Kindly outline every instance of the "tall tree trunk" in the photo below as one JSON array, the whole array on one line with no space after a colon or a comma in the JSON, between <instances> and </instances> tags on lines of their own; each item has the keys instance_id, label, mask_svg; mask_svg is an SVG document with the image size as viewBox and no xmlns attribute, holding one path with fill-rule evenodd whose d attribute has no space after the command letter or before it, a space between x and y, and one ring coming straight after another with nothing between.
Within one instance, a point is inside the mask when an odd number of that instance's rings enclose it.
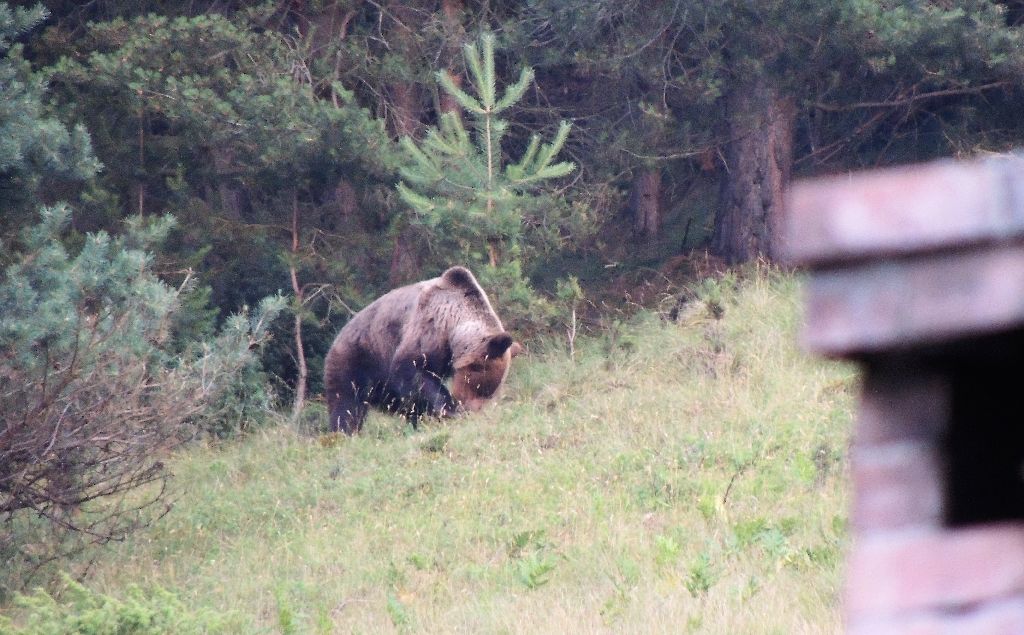
<instances>
[{"instance_id":1,"label":"tall tree trunk","mask_svg":"<svg viewBox=\"0 0 1024 635\"><path fill-rule=\"evenodd\" d=\"M389 121L393 135L398 138L406 135L416 140L422 132L423 107L419 85L408 79L395 79L388 84L390 115ZM412 63L416 57L416 30L421 27L423 12L418 2L400 2L396 0L388 4L386 15L391 17L389 39L392 50L402 52ZM392 256L389 271L389 283L395 287L420 278L420 265L416 247L415 233L408 223L402 221L400 229L393 234Z\"/></svg>"},{"instance_id":2,"label":"tall tree trunk","mask_svg":"<svg viewBox=\"0 0 1024 635\"><path fill-rule=\"evenodd\" d=\"M418 256L415 250L416 235L413 228L403 218L400 222L400 228L394 233L393 240L391 261L388 274L388 282L394 288L414 281L419 277L420 267Z\"/></svg>"},{"instance_id":3,"label":"tall tree trunk","mask_svg":"<svg viewBox=\"0 0 1024 635\"><path fill-rule=\"evenodd\" d=\"M304 290L298 279L297 271L299 252L299 208L297 191L293 191L291 232L292 236L291 253L291 260L289 264L290 279L295 297L294 320L294 335L298 373L296 383L292 414L292 420L297 421L303 409L307 390L308 368L304 352L304 348L302 328L302 316L304 305Z\"/></svg>"},{"instance_id":4,"label":"tall tree trunk","mask_svg":"<svg viewBox=\"0 0 1024 635\"><path fill-rule=\"evenodd\" d=\"M391 120L392 129L398 137L405 136L418 137L422 127L423 106L421 102L421 88L414 80L406 78L396 78L388 83L388 91L390 96ZM387 14L392 18L388 36L392 50L402 55L412 63L417 56L416 32L421 25L423 12L417 3L395 1L388 5Z\"/></svg>"},{"instance_id":5,"label":"tall tree trunk","mask_svg":"<svg viewBox=\"0 0 1024 635\"><path fill-rule=\"evenodd\" d=\"M245 200L245 194L236 184L233 174L234 170L233 152L229 149L218 147L212 147L211 152L220 205L222 212L227 218L237 221L242 219Z\"/></svg>"},{"instance_id":6,"label":"tall tree trunk","mask_svg":"<svg viewBox=\"0 0 1024 635\"><path fill-rule=\"evenodd\" d=\"M461 86L462 80L462 75L456 72L454 67L460 55L461 46L465 38L465 30L461 23L461 15L464 9L464 0L442 0L441 4L442 16L446 37L445 53L448 71L456 86ZM439 97L439 108L441 113L451 112L461 117L461 108L455 98L446 91L441 90Z\"/></svg>"},{"instance_id":7,"label":"tall tree trunk","mask_svg":"<svg viewBox=\"0 0 1024 635\"><path fill-rule=\"evenodd\" d=\"M146 194L145 171L145 110L140 106L138 116L138 163L137 170L140 175L137 185L137 213L140 217L145 215L145 198Z\"/></svg>"},{"instance_id":8,"label":"tall tree trunk","mask_svg":"<svg viewBox=\"0 0 1024 635\"><path fill-rule=\"evenodd\" d=\"M735 88L726 98L727 131L728 139L724 149L725 167L712 244L712 250L730 263L741 263L758 257L775 258L779 252L778 230L783 204L783 190L790 177L793 149L793 130L796 108L791 100L761 79Z\"/></svg>"},{"instance_id":9,"label":"tall tree trunk","mask_svg":"<svg viewBox=\"0 0 1024 635\"><path fill-rule=\"evenodd\" d=\"M648 168L640 172L634 177L630 199L630 205L634 218L634 228L637 234L648 240L656 238L660 230L661 220L661 171L657 168Z\"/></svg>"}]
</instances>

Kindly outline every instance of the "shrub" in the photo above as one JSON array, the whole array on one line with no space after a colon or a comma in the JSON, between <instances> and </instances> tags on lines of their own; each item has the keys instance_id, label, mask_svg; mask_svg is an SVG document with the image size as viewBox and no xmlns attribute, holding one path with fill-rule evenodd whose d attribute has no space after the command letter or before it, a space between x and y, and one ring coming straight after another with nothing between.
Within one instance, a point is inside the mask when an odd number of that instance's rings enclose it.
<instances>
[{"instance_id":1,"label":"shrub","mask_svg":"<svg viewBox=\"0 0 1024 635\"><path fill-rule=\"evenodd\" d=\"M19 595L14 602L24 617L20 624L0 615L0 635L109 635L183 635L191 633L213 633L226 631L223 618L210 611L190 613L175 595L159 587L148 592L136 586L129 587L126 598L120 599L95 592L65 576L63 592L57 598L40 588L30 595Z\"/></svg>"},{"instance_id":2,"label":"shrub","mask_svg":"<svg viewBox=\"0 0 1024 635\"><path fill-rule=\"evenodd\" d=\"M271 414L276 403L276 395L258 358L254 356L248 362L243 364L233 376L226 378L223 388L196 419L195 424L201 433L223 439L246 432L263 423L272 419Z\"/></svg>"},{"instance_id":3,"label":"shrub","mask_svg":"<svg viewBox=\"0 0 1024 635\"><path fill-rule=\"evenodd\" d=\"M267 299L251 317L247 312L231 317L213 342L191 346L185 353L172 353L170 325L187 284L177 290L166 285L150 271L150 256L140 248L162 238L173 222L168 218L149 225L133 221L122 239L102 233L87 236L79 253L70 255L59 239L69 216L65 207L43 209L43 222L25 233L24 249L0 280L0 519L0 553L9 563L21 560L33 568L83 544L115 540L148 522L164 496L163 452L193 435L192 422L210 418L235 384L237 371L253 363L253 350L263 339L267 324L284 305L281 298ZM0 584L12 583L10 566ZM142 494L130 494L149 484Z\"/></svg>"}]
</instances>

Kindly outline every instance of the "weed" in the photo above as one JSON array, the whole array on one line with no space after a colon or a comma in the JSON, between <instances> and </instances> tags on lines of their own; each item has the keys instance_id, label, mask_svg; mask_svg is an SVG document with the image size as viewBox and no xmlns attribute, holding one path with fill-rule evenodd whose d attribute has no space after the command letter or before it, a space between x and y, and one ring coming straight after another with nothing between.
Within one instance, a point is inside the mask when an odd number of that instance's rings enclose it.
<instances>
[{"instance_id":1,"label":"weed","mask_svg":"<svg viewBox=\"0 0 1024 635\"><path fill-rule=\"evenodd\" d=\"M407 562L419 571L423 571L429 569L431 563L427 557L419 554L412 554L407 558Z\"/></svg>"},{"instance_id":2,"label":"weed","mask_svg":"<svg viewBox=\"0 0 1024 635\"><path fill-rule=\"evenodd\" d=\"M277 606L277 620L278 626L282 635L292 635L298 632L295 613L287 598L284 593L279 590L276 594Z\"/></svg>"},{"instance_id":3,"label":"weed","mask_svg":"<svg viewBox=\"0 0 1024 635\"><path fill-rule=\"evenodd\" d=\"M733 526L732 531L733 536L736 546L740 549L746 548L754 544L761 534L769 530L770 525L766 519L762 517L758 517L751 520L738 522Z\"/></svg>"},{"instance_id":4,"label":"weed","mask_svg":"<svg viewBox=\"0 0 1024 635\"><path fill-rule=\"evenodd\" d=\"M176 595L159 587L146 591L137 586L129 586L125 598L118 598L97 592L63 575L60 593L53 595L40 588L30 595L18 595L14 600L25 618L19 623L0 614L0 633L7 635L32 635L42 633L59 633L67 635L103 635L109 633L122 633L136 635L170 635L194 633L218 633L230 630L228 620L232 615L217 615L210 610L190 611Z\"/></svg>"},{"instance_id":5,"label":"weed","mask_svg":"<svg viewBox=\"0 0 1024 635\"><path fill-rule=\"evenodd\" d=\"M819 470L817 461L807 455L799 454L793 457L793 467L800 482L808 485L812 485L818 481Z\"/></svg>"},{"instance_id":6,"label":"weed","mask_svg":"<svg viewBox=\"0 0 1024 635\"><path fill-rule=\"evenodd\" d=\"M713 494L705 493L700 496L696 506L704 519L704 520L709 521L713 520L719 511L718 497Z\"/></svg>"},{"instance_id":7,"label":"weed","mask_svg":"<svg viewBox=\"0 0 1024 635\"><path fill-rule=\"evenodd\" d=\"M758 542L770 560L775 562L788 560L791 554L791 549L788 541L785 535L778 528L770 528L758 535Z\"/></svg>"},{"instance_id":8,"label":"weed","mask_svg":"<svg viewBox=\"0 0 1024 635\"><path fill-rule=\"evenodd\" d=\"M541 549L548 545L544 539L546 532L543 530L526 530L514 534L507 544L507 551L510 558L517 558L529 547Z\"/></svg>"},{"instance_id":9,"label":"weed","mask_svg":"<svg viewBox=\"0 0 1024 635\"><path fill-rule=\"evenodd\" d=\"M389 592L387 596L386 606L386 610L394 626L404 632L410 629L412 620L408 610L402 601L393 593Z\"/></svg>"},{"instance_id":10,"label":"weed","mask_svg":"<svg viewBox=\"0 0 1024 635\"><path fill-rule=\"evenodd\" d=\"M615 622L626 610L630 606L632 592L637 582L637 577L629 575L620 575L612 578L613 592L603 603L600 610L600 614L605 624L610 624ZM635 574L638 576L638 567Z\"/></svg>"},{"instance_id":11,"label":"weed","mask_svg":"<svg viewBox=\"0 0 1024 635\"><path fill-rule=\"evenodd\" d=\"M688 570L688 574L684 584L687 589L693 597L699 597L705 595L716 582L717 576L712 566L710 554L706 551L702 551L698 556L691 564Z\"/></svg>"},{"instance_id":12,"label":"weed","mask_svg":"<svg viewBox=\"0 0 1024 635\"><path fill-rule=\"evenodd\" d=\"M834 545L827 544L813 547L808 547L803 550L803 554L806 558L809 565L812 566L833 567L838 566L840 558L840 550Z\"/></svg>"},{"instance_id":13,"label":"weed","mask_svg":"<svg viewBox=\"0 0 1024 635\"><path fill-rule=\"evenodd\" d=\"M673 536L659 535L654 538L655 552L655 561L659 567L664 567L675 563L678 559L682 551L682 546Z\"/></svg>"},{"instance_id":14,"label":"weed","mask_svg":"<svg viewBox=\"0 0 1024 635\"><path fill-rule=\"evenodd\" d=\"M609 625L615 622L625 611L629 605L630 600L624 589L617 586L611 596L603 603L599 612L605 624Z\"/></svg>"},{"instance_id":15,"label":"weed","mask_svg":"<svg viewBox=\"0 0 1024 635\"><path fill-rule=\"evenodd\" d=\"M424 451L430 453L439 454L444 453L451 438L451 434L447 432L442 432L432 436L420 446Z\"/></svg>"},{"instance_id":16,"label":"weed","mask_svg":"<svg viewBox=\"0 0 1024 635\"><path fill-rule=\"evenodd\" d=\"M556 561L553 556L541 553L533 553L518 559L515 570L517 580L524 585L527 589L534 590L550 582L550 575L556 567Z\"/></svg>"},{"instance_id":17,"label":"weed","mask_svg":"<svg viewBox=\"0 0 1024 635\"><path fill-rule=\"evenodd\" d=\"M624 587L631 588L635 587L639 582L641 577L642 569L639 563L628 557L623 556L618 559L618 571L621 583Z\"/></svg>"},{"instance_id":18,"label":"weed","mask_svg":"<svg viewBox=\"0 0 1024 635\"><path fill-rule=\"evenodd\" d=\"M748 580L746 585L742 591L741 596L744 601L751 599L755 595L756 595L761 588L761 581L757 576L751 575Z\"/></svg>"}]
</instances>

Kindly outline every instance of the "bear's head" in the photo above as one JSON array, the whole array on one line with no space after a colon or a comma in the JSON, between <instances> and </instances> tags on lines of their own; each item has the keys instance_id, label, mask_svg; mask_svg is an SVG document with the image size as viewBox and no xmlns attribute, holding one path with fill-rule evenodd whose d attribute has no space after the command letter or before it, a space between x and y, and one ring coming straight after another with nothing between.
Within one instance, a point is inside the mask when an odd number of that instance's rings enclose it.
<instances>
[{"instance_id":1,"label":"bear's head","mask_svg":"<svg viewBox=\"0 0 1024 635\"><path fill-rule=\"evenodd\" d=\"M456 365L452 383L451 394L463 411L478 411L493 398L507 375L511 358L519 354L523 347L508 334L503 332L486 338L475 355L464 357Z\"/></svg>"}]
</instances>

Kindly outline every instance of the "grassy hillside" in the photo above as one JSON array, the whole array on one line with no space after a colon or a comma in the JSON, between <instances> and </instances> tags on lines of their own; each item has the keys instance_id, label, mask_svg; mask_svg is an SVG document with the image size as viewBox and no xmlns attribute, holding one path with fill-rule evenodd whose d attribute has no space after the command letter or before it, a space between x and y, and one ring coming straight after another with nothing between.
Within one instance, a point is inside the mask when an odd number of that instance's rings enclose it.
<instances>
[{"instance_id":1,"label":"grassy hillside","mask_svg":"<svg viewBox=\"0 0 1024 635\"><path fill-rule=\"evenodd\" d=\"M216 631L277 633L463 632L468 633L826 633L840 630L837 595L845 537L846 449L855 380L851 368L809 360L795 348L798 287L792 277L770 275L704 289L707 298L725 310L717 320L705 302L692 302L676 324L648 314L578 342L574 360L561 347L533 345L531 355L518 359L501 402L486 413L450 422L431 422L410 434L397 419L374 415L359 438L309 437L282 426L224 445L191 448L173 459L177 504L155 528L107 551L92 568L89 587L122 598L130 585L168 590Z\"/></svg>"}]
</instances>

